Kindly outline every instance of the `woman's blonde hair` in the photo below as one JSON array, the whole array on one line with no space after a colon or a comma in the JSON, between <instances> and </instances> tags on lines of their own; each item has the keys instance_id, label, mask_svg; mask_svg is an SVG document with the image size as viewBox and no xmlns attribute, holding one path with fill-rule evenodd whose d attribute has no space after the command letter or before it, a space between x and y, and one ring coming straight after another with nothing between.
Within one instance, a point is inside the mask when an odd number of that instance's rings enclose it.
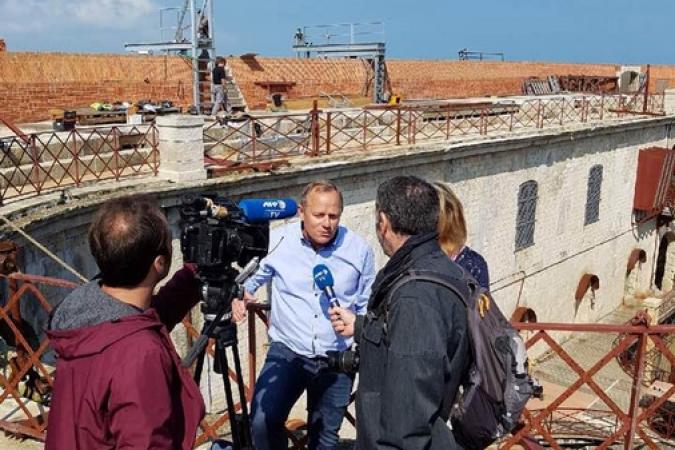
<instances>
[{"instance_id":1,"label":"woman's blonde hair","mask_svg":"<svg viewBox=\"0 0 675 450\"><path fill-rule=\"evenodd\" d=\"M467 229L462 205L460 201L448 185L439 181L432 183L438 192L439 200L439 217L437 230L439 234L439 242L441 247L446 254L451 255L455 254L464 246L467 236Z\"/></svg>"}]
</instances>

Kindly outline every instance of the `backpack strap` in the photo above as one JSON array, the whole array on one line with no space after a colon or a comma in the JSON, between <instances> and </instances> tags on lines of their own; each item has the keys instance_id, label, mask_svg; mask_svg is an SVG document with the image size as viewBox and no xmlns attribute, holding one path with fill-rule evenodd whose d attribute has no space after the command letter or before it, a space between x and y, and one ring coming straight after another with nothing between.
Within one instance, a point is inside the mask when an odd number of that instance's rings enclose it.
<instances>
[{"instance_id":1,"label":"backpack strap","mask_svg":"<svg viewBox=\"0 0 675 450\"><path fill-rule=\"evenodd\" d=\"M463 272L465 276L460 278L444 275L434 271L426 270L409 270L397 278L384 299L370 318L376 320L381 316L383 316L382 324L384 336L384 343L388 347L389 343L387 332L390 301L394 293L404 285L412 281L417 281L433 283L449 290L455 294L460 300L468 311L472 306L469 305L469 301L476 293L480 288L474 280ZM453 392L446 386L440 407L440 417L444 420L448 421L453 405L456 403L458 394Z\"/></svg>"},{"instance_id":2,"label":"backpack strap","mask_svg":"<svg viewBox=\"0 0 675 450\"><path fill-rule=\"evenodd\" d=\"M367 312L367 318L371 321L377 321L383 318L382 325L385 345L389 345L387 334L388 328L388 315L392 296L404 285L413 281L418 281L434 283L452 291L461 301L468 310L471 306L469 304L469 300L479 288L475 281L470 277L466 276L459 278L441 274L437 272L429 270L408 270L395 279L391 287L384 296L383 299L374 305L373 309ZM462 272L465 276L467 272Z\"/></svg>"},{"instance_id":3,"label":"backpack strap","mask_svg":"<svg viewBox=\"0 0 675 450\"><path fill-rule=\"evenodd\" d=\"M450 290L457 295L465 307L469 308L468 299L475 293L478 288L474 280L467 277L459 278L441 274L437 272L429 270L409 270L396 279L386 296L385 301L382 302L382 306L387 312L391 297L396 291L409 282L416 281L430 282L446 288Z\"/></svg>"}]
</instances>

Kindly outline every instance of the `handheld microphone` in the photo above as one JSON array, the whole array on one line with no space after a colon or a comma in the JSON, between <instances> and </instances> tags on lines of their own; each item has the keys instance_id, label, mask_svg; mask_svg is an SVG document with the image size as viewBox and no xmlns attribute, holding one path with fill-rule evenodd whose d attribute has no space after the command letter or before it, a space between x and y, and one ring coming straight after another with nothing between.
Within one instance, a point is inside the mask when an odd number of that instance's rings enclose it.
<instances>
[{"instance_id":1,"label":"handheld microphone","mask_svg":"<svg viewBox=\"0 0 675 450\"><path fill-rule=\"evenodd\" d=\"M249 199L241 200L237 205L241 210L247 221L251 223L260 223L272 220L282 219L295 216L297 209L297 203L292 198L283 198L279 199Z\"/></svg>"},{"instance_id":2,"label":"handheld microphone","mask_svg":"<svg viewBox=\"0 0 675 450\"><path fill-rule=\"evenodd\" d=\"M324 292L328 298L331 307L340 307L340 305L333 290L334 282L332 274L329 268L323 264L319 264L314 267L313 272L314 281L318 288Z\"/></svg>"}]
</instances>

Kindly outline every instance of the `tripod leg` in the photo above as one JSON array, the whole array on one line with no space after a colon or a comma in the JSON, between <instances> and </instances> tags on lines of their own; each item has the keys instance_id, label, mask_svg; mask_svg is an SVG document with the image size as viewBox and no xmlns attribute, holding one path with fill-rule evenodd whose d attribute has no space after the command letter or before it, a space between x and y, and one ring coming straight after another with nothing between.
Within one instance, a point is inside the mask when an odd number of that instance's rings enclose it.
<instances>
[{"instance_id":1,"label":"tripod leg","mask_svg":"<svg viewBox=\"0 0 675 450\"><path fill-rule=\"evenodd\" d=\"M234 447L235 450L240 450L244 448L240 434L240 430L238 424L236 411L233 399L233 396L231 384L229 376L229 369L225 349L225 345L220 338L216 338L216 356L215 367L218 367L221 372L225 389L228 414L230 420L232 436Z\"/></svg>"},{"instance_id":2,"label":"tripod leg","mask_svg":"<svg viewBox=\"0 0 675 450\"><path fill-rule=\"evenodd\" d=\"M234 343L231 347L235 366L236 380L238 388L241 405L241 434L243 445L247 448L253 448L252 441L250 421L250 417L248 413L248 407L245 392L238 348L236 339Z\"/></svg>"},{"instance_id":3,"label":"tripod leg","mask_svg":"<svg viewBox=\"0 0 675 450\"><path fill-rule=\"evenodd\" d=\"M200 386L201 373L202 373L205 358L206 350L206 346L198 355L195 367L194 375L194 379L197 385Z\"/></svg>"}]
</instances>

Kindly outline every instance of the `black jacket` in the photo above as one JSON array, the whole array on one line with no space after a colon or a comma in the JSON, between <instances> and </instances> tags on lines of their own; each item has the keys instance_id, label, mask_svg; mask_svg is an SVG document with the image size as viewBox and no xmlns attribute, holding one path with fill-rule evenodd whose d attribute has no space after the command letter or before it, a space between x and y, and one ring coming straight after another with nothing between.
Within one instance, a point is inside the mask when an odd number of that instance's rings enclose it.
<instances>
[{"instance_id":1,"label":"black jacket","mask_svg":"<svg viewBox=\"0 0 675 450\"><path fill-rule=\"evenodd\" d=\"M411 450L460 449L445 421L438 416L447 387L456 390L467 369L470 358L465 304L447 289L429 282L412 281L397 289L388 301L386 325L381 306L395 280L408 270L431 270L449 277L462 277L462 270L446 256L438 246L436 233L410 237L377 275L369 303L369 315L357 321L355 336L359 344L360 358L359 383L356 402L357 422L357 450L377 450L392 449Z\"/></svg>"}]
</instances>

